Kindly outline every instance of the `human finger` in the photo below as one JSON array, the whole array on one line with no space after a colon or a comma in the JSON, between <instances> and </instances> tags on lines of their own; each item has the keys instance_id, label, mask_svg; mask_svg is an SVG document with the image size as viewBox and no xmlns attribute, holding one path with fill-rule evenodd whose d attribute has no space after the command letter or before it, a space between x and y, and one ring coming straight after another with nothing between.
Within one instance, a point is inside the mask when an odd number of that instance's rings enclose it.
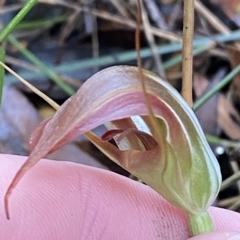
<instances>
[{"instance_id":1,"label":"human finger","mask_svg":"<svg viewBox=\"0 0 240 240\"><path fill-rule=\"evenodd\" d=\"M38 240L43 239L62 240L69 239L73 240L78 239L140 239L144 240L153 239L186 240L189 236L187 225L187 215L170 204L149 187L108 171L72 163L41 160L24 177L14 191L11 197L9 206L11 219L7 220L4 212L3 201L0 210L0 218L1 226L0 239L23 239L28 240L33 239ZM15 174L26 158L17 156L7 155L0 155L0 195L3 199L6 190ZM217 230L240 231L240 215L237 213L211 207L209 211L212 216Z\"/></svg>"}]
</instances>

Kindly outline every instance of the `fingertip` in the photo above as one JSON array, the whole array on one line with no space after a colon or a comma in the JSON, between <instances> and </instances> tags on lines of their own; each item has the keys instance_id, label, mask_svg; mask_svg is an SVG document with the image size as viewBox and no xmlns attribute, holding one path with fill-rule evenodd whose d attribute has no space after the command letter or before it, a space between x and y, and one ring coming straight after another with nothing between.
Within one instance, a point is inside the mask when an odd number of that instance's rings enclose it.
<instances>
[{"instance_id":1,"label":"fingertip","mask_svg":"<svg viewBox=\"0 0 240 240\"><path fill-rule=\"evenodd\" d=\"M187 239L189 240L239 240L240 238L240 232L230 232L224 231L220 231L218 232L211 232L213 233L204 234Z\"/></svg>"}]
</instances>

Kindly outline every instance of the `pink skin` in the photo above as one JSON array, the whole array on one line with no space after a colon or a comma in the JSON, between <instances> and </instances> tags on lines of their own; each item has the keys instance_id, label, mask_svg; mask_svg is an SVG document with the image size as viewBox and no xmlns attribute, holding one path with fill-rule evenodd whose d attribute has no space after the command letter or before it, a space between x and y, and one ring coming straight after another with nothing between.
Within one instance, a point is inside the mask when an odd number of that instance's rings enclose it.
<instances>
[{"instance_id":1,"label":"pink skin","mask_svg":"<svg viewBox=\"0 0 240 240\"><path fill-rule=\"evenodd\" d=\"M10 155L0 155L0 195L2 199L2 205L0 209L0 239L7 240L67 240L87 240L105 239L125 240L151 240L156 239L173 240L188 240L187 218L185 214L168 203L150 188L141 184L107 171L67 162L58 162L47 160L42 160L27 173L13 192L9 206L11 220L6 219L3 203L3 198L7 188L16 172L27 158ZM240 218L240 214L217 208L210 208L209 212L213 218L216 232L209 235L195 237L191 240L213 240L240 239Z\"/></svg>"}]
</instances>

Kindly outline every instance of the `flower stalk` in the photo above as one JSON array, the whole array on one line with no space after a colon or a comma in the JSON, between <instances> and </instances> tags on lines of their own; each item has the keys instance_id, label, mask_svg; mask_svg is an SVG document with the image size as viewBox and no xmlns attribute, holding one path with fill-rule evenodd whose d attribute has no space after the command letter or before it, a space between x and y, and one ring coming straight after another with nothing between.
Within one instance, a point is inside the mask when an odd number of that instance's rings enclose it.
<instances>
[{"instance_id":1,"label":"flower stalk","mask_svg":"<svg viewBox=\"0 0 240 240\"><path fill-rule=\"evenodd\" d=\"M191 236L196 236L201 234L210 232L214 231L214 227L212 221L212 220L208 212L207 211L196 214L188 214L189 220L189 224L190 232Z\"/></svg>"}]
</instances>

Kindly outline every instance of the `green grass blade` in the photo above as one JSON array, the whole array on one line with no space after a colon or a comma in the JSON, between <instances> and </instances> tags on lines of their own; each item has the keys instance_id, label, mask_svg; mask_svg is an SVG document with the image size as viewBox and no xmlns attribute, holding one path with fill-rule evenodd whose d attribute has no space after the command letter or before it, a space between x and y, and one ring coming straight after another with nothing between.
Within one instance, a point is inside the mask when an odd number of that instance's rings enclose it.
<instances>
[{"instance_id":1,"label":"green grass blade","mask_svg":"<svg viewBox=\"0 0 240 240\"><path fill-rule=\"evenodd\" d=\"M43 63L32 53L23 46L17 39L10 35L8 38L8 41L16 47L22 54L38 68L47 76L53 81L63 90L64 90L67 94L72 95L76 92L67 84L53 71L49 68Z\"/></svg>"},{"instance_id":2,"label":"green grass blade","mask_svg":"<svg viewBox=\"0 0 240 240\"><path fill-rule=\"evenodd\" d=\"M3 30L0 34L0 44L1 44L6 40L9 35L14 29L18 24L32 8L35 4L36 4L37 0L29 0L18 13L11 21Z\"/></svg>"},{"instance_id":3,"label":"green grass blade","mask_svg":"<svg viewBox=\"0 0 240 240\"><path fill-rule=\"evenodd\" d=\"M240 65L237 66L237 67L230 72L227 76L223 78L221 82L220 82L213 88L203 96L195 102L193 106L193 110L195 111L205 103L215 94L224 87L230 82L231 82L236 75L240 72Z\"/></svg>"}]
</instances>

